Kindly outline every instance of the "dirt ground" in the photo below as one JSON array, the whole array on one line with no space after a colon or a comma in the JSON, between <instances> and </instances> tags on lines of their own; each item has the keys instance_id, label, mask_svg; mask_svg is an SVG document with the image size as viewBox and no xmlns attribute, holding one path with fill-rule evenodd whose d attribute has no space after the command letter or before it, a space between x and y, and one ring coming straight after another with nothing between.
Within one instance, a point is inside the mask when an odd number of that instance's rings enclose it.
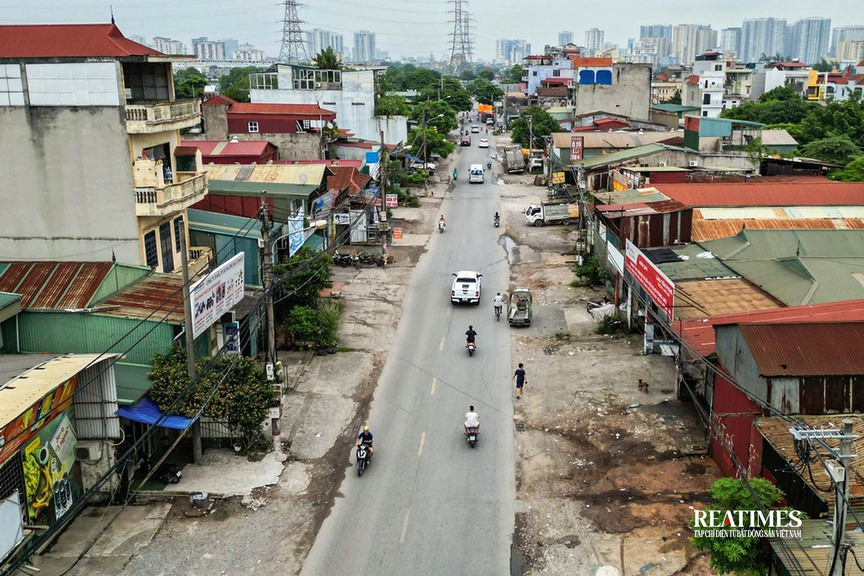
<instances>
[{"instance_id":1,"label":"dirt ground","mask_svg":"<svg viewBox=\"0 0 864 576\"><path fill-rule=\"evenodd\" d=\"M535 298L534 320L529 328L512 328L513 362L524 362L528 378L522 398L516 401L517 524L514 542L525 563L524 574L593 575L600 568L623 575L711 574L706 557L691 547L687 525L694 506L704 505L705 489L719 476L715 465L705 453L706 438L691 406L674 399L674 366L668 358L641 355L641 335L599 336L585 307L586 301L601 296L598 290L569 286L575 277L570 267L576 257L564 254L575 246L576 230L564 226L529 227L520 212L529 204L544 200L545 189L531 186L527 176L508 176L508 184L499 188L507 219L507 237L503 240L511 259L511 289L528 286ZM639 377L650 384L648 392L638 390Z\"/></svg>"}]
</instances>

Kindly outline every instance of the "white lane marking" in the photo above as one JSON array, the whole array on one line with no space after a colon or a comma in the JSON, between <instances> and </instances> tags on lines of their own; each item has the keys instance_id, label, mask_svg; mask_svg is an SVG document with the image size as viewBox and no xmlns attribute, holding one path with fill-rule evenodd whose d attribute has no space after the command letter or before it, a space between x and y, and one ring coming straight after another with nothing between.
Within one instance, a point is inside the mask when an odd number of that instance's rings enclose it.
<instances>
[{"instance_id":1,"label":"white lane marking","mask_svg":"<svg viewBox=\"0 0 864 576\"><path fill-rule=\"evenodd\" d=\"M434 395L436 387L437 382L437 378L433 378L432 383L431 391L430 394L433 395Z\"/></svg>"},{"instance_id":2,"label":"white lane marking","mask_svg":"<svg viewBox=\"0 0 864 576\"><path fill-rule=\"evenodd\" d=\"M422 453L425 442L425 432L423 432L420 439L418 451L418 457L422 456Z\"/></svg>"},{"instance_id":3,"label":"white lane marking","mask_svg":"<svg viewBox=\"0 0 864 576\"><path fill-rule=\"evenodd\" d=\"M445 337L442 337L439 347L439 351L443 351L444 347L445 339Z\"/></svg>"},{"instance_id":4,"label":"white lane marking","mask_svg":"<svg viewBox=\"0 0 864 576\"><path fill-rule=\"evenodd\" d=\"M400 538L400 544L404 544L405 538L407 531L409 517L410 513L410 509L407 509L404 516L403 525Z\"/></svg>"}]
</instances>

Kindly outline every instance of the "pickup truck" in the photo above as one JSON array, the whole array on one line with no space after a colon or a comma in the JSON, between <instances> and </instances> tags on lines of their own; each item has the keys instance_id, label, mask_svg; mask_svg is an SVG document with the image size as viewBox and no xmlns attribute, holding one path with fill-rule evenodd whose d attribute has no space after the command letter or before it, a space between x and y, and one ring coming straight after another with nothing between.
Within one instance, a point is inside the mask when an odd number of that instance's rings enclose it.
<instances>
[{"instance_id":1,"label":"pickup truck","mask_svg":"<svg viewBox=\"0 0 864 576\"><path fill-rule=\"evenodd\" d=\"M545 224L560 223L568 225L579 217L579 207L577 203L552 203L542 202L539 206L531 205L525 210L525 214L526 222L537 227L541 227Z\"/></svg>"},{"instance_id":2,"label":"pickup truck","mask_svg":"<svg viewBox=\"0 0 864 576\"><path fill-rule=\"evenodd\" d=\"M481 293L481 283L482 275L474 271L460 271L452 275L455 277L452 286L450 296L452 305L463 302L474 303L479 305Z\"/></svg>"}]
</instances>

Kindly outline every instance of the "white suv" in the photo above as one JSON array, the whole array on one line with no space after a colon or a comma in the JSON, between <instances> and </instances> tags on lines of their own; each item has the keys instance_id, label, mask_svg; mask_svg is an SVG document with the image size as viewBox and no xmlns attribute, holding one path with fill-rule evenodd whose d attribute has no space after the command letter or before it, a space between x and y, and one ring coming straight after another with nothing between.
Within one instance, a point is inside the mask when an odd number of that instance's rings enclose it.
<instances>
[{"instance_id":1,"label":"white suv","mask_svg":"<svg viewBox=\"0 0 864 576\"><path fill-rule=\"evenodd\" d=\"M465 302L479 304L481 295L481 283L482 275L474 271L461 271L452 275L455 276L450 293L451 303L455 304Z\"/></svg>"}]
</instances>

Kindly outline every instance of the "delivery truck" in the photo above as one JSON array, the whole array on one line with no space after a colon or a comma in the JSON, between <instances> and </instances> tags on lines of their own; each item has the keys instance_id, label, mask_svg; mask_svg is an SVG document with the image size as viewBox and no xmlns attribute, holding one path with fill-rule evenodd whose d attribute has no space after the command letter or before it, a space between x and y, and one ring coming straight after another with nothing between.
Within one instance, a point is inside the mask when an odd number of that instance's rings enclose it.
<instances>
[{"instance_id":1,"label":"delivery truck","mask_svg":"<svg viewBox=\"0 0 864 576\"><path fill-rule=\"evenodd\" d=\"M540 227L546 224L551 224L560 223L566 226L578 220L579 214L579 207L577 203L553 203L543 202L539 205L530 205L525 211L526 222L530 225Z\"/></svg>"}]
</instances>

